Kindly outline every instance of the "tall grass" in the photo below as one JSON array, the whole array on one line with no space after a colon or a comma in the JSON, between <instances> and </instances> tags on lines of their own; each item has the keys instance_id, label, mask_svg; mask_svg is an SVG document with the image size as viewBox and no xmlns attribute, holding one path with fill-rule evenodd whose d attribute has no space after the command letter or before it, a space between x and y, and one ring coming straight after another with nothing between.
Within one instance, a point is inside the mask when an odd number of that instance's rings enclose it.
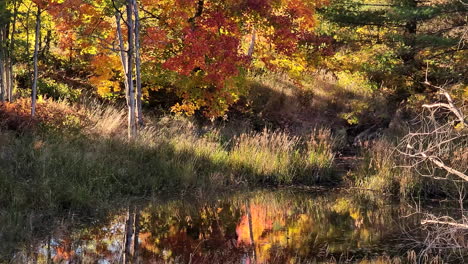
<instances>
[{"instance_id":1,"label":"tall grass","mask_svg":"<svg viewBox=\"0 0 468 264\"><path fill-rule=\"evenodd\" d=\"M261 184L310 184L334 180L332 166L334 157L332 136L329 129L316 129L306 137L295 137L279 131L246 132L228 139L218 127L203 131L187 118L166 116L149 120L136 139L131 141L127 140L125 130L126 110L96 105L87 109L79 109L80 115L74 115L75 106L47 101L37 110L55 113L55 106L65 114L50 116L40 113L39 125L20 130L0 132L0 189L0 207L58 209L75 207L88 208L98 203L121 197L145 196L161 192L177 192L203 187L226 187L236 183ZM15 114L6 111L11 108L0 108L5 119L14 116L17 124L23 120Z\"/></svg>"},{"instance_id":2,"label":"tall grass","mask_svg":"<svg viewBox=\"0 0 468 264\"><path fill-rule=\"evenodd\" d=\"M316 183L322 180L330 180L332 164L334 159L334 155L332 151L333 143L329 129L315 129L308 138L302 138L294 136L290 136L286 133L282 132L273 132L266 130L260 133L243 134L234 139L235 143L234 147L230 153L230 163L234 169L247 170L246 172L257 176L262 181L268 181L284 183L292 183L296 182L305 183Z\"/></svg>"},{"instance_id":3,"label":"tall grass","mask_svg":"<svg viewBox=\"0 0 468 264\"><path fill-rule=\"evenodd\" d=\"M400 191L397 177L400 172L394 167L397 163L394 154L393 156L394 146L384 140L374 142L374 144L362 150L362 156L363 160L358 168L354 173L355 178L354 180L356 185L369 189L376 190L387 193L396 193Z\"/></svg>"},{"instance_id":4,"label":"tall grass","mask_svg":"<svg viewBox=\"0 0 468 264\"><path fill-rule=\"evenodd\" d=\"M448 197L457 197L458 190L452 182L448 180L439 180L445 176L444 172L439 171L440 176L436 175L440 179L434 179L431 177L425 177L422 173L412 166L404 166L408 163L396 150L397 146L386 138L382 138L370 146L362 150L362 161L356 170L352 172L353 182L356 186L377 191L396 195L404 199L416 196L435 197L439 196ZM461 156L460 153L454 152L453 155L454 160L458 160Z\"/></svg>"}]
</instances>

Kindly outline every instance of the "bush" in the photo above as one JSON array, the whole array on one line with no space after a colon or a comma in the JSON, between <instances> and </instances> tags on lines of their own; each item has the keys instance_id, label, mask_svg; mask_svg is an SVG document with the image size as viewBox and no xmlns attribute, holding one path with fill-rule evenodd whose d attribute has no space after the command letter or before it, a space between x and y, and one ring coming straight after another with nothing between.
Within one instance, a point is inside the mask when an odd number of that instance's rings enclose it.
<instances>
[{"instance_id":1,"label":"bush","mask_svg":"<svg viewBox=\"0 0 468 264\"><path fill-rule=\"evenodd\" d=\"M54 80L48 78L38 79L38 95L42 95L42 96L56 100L60 99L69 101L74 102L78 100L81 93L80 90L73 89L66 84L62 83L58 83Z\"/></svg>"}]
</instances>

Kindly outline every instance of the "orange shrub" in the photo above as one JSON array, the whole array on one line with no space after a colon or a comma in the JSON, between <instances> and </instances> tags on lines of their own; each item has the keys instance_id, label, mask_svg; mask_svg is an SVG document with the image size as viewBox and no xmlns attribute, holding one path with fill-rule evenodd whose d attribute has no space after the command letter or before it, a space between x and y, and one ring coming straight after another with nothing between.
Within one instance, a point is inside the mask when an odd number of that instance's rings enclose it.
<instances>
[{"instance_id":1,"label":"orange shrub","mask_svg":"<svg viewBox=\"0 0 468 264\"><path fill-rule=\"evenodd\" d=\"M12 103L7 102L3 103L0 103L0 128L18 131L25 131L37 129L38 125L44 125L47 127L58 129L63 129L70 128L70 126L77 127L82 127L86 120L84 112L75 107L62 102L58 102L51 100L38 100L36 108L36 115L31 118L31 100L28 98L22 98Z\"/></svg>"}]
</instances>

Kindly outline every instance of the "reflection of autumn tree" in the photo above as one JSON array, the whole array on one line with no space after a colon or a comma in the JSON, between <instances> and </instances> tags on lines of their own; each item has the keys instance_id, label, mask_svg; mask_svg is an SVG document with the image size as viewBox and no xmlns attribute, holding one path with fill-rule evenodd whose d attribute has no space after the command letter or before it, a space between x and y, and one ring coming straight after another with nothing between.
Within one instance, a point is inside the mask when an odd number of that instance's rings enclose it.
<instances>
[{"instance_id":1,"label":"reflection of autumn tree","mask_svg":"<svg viewBox=\"0 0 468 264\"><path fill-rule=\"evenodd\" d=\"M278 260L278 252L286 256L319 256L322 248L327 247L329 252L333 254L339 254L348 250L370 246L377 243L386 236L391 234L393 230L389 230L389 222L393 213L392 208L382 201L366 198L361 196L345 195L339 198L327 197L321 197L314 199L289 199L287 194L279 195L264 194L256 196L251 200L250 207L257 259L258 263L268 263L273 259ZM250 245L249 230L247 215L245 212L237 227L238 245ZM244 213L245 208L241 208Z\"/></svg>"},{"instance_id":2,"label":"reflection of autumn tree","mask_svg":"<svg viewBox=\"0 0 468 264\"><path fill-rule=\"evenodd\" d=\"M172 259L176 256L180 256L185 260L200 257L206 253L205 250L227 244L234 238L236 220L239 216L239 212L226 203L213 204L209 205L207 204L194 207L181 203L171 203L163 206L150 206L142 211L141 220L141 231L140 235L141 247L141 254L145 258L159 258L167 260Z\"/></svg>"},{"instance_id":3,"label":"reflection of autumn tree","mask_svg":"<svg viewBox=\"0 0 468 264\"><path fill-rule=\"evenodd\" d=\"M315 195L310 193L272 192L260 191L255 193L234 195L224 199L204 203L176 201L151 204L142 209L139 217L138 258L142 263L159 262L205 263L214 259L218 262L234 261L254 257L257 263L285 263L299 259L325 258L324 251L337 255L352 249L369 248L379 244L389 235L394 232L393 222L402 212L397 212L383 200L370 197L339 194ZM73 257L82 261L94 262L98 260L116 261L120 259L123 249L125 226L128 216L123 212L111 218L108 223L73 232L63 233L52 238L53 257L65 260ZM246 212L250 212L251 230L249 226L249 216Z\"/></svg>"},{"instance_id":4,"label":"reflection of autumn tree","mask_svg":"<svg viewBox=\"0 0 468 264\"><path fill-rule=\"evenodd\" d=\"M78 262L93 263L98 260L105 261L112 263L116 262L120 259L121 249L123 238L123 227L121 223L124 219L124 215L117 214L104 223L97 223L90 228L74 230L69 230L69 227L59 225L50 238L39 246L39 251L44 254L38 258L45 260L38 263L48 263L47 259L52 259L54 263L65 263L69 261L73 263Z\"/></svg>"}]
</instances>

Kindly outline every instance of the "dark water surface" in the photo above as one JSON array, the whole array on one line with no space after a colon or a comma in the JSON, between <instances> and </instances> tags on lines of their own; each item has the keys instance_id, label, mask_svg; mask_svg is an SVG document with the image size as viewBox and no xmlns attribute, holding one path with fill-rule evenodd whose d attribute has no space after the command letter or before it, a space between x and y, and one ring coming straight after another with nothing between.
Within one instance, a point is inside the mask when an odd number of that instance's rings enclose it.
<instances>
[{"instance_id":1,"label":"dark water surface","mask_svg":"<svg viewBox=\"0 0 468 264\"><path fill-rule=\"evenodd\" d=\"M37 239L31 246L18 251L11 259L16 263L121 263L124 259L144 263L298 263L310 261L323 261L335 258L360 259L388 255L396 256L404 254L408 248L401 246L407 244L405 232L412 229L419 220L414 217L404 217L413 212L411 208L390 201L389 197L380 197L370 193L355 193L340 191L314 192L288 189L259 191L232 194L210 199L193 198L148 202L121 208L111 213L104 219L85 225L71 224L72 218L53 224L51 235Z\"/></svg>"}]
</instances>

